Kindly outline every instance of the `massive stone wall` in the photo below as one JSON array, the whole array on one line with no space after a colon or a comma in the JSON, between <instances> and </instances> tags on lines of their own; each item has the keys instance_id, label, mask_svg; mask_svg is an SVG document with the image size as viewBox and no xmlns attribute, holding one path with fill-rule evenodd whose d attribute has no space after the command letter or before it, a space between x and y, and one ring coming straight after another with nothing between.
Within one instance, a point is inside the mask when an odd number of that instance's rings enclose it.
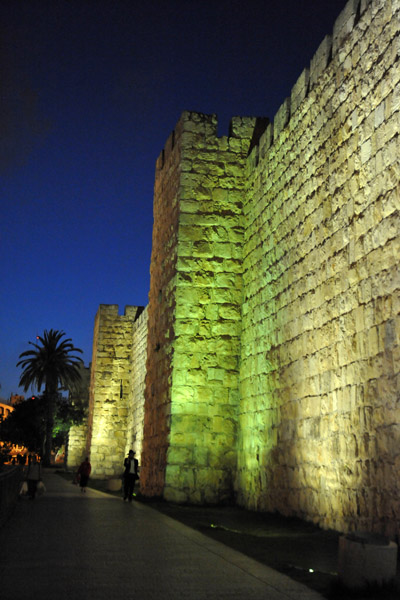
<instances>
[{"instance_id":1,"label":"massive stone wall","mask_svg":"<svg viewBox=\"0 0 400 600\"><path fill-rule=\"evenodd\" d=\"M176 257L178 222L178 193L179 183L181 127L178 126L169 138L156 164L156 175L154 191L154 218L150 272L151 277L149 294L147 355L145 385L145 409L140 482L142 491L151 496L162 495L165 480L166 455L168 446L171 393L170 392L174 330L174 322Z\"/></svg>"},{"instance_id":2,"label":"massive stone wall","mask_svg":"<svg viewBox=\"0 0 400 600\"><path fill-rule=\"evenodd\" d=\"M69 401L78 409L82 410L83 419L81 425L74 425L69 429L67 448L67 464L68 468L74 469L81 464L85 457L87 451L86 447L87 443L88 425L89 390L91 366L85 367L83 364L80 368L81 379L69 392Z\"/></svg>"},{"instance_id":3,"label":"massive stone wall","mask_svg":"<svg viewBox=\"0 0 400 600\"><path fill-rule=\"evenodd\" d=\"M310 519L323 526L343 530L358 528L393 533L400 530L400 503L399 308L399 234L400 8L399 0L354 1L350 1L335 26L332 38L326 38L312 61L310 70L305 71L249 159L245 213L244 287L237 488L239 503L256 510L273 510Z\"/></svg>"},{"instance_id":4,"label":"massive stone wall","mask_svg":"<svg viewBox=\"0 0 400 600\"><path fill-rule=\"evenodd\" d=\"M124 452L132 445L141 453L141 490L145 495L196 503L225 501L234 494L241 505L255 510L276 510L340 530L362 528L399 535L400 416L399 399L399 224L400 0L351 0L336 22L332 36L327 36L268 127L263 119L233 118L229 137L217 138L216 116L184 112L156 165L151 282L148 311L135 326L136 314L119 317L117 307L101 307L96 320L89 420L92 465L100 476L118 473ZM146 327L148 331L145 380L143 372Z\"/></svg>"},{"instance_id":5,"label":"massive stone wall","mask_svg":"<svg viewBox=\"0 0 400 600\"><path fill-rule=\"evenodd\" d=\"M215 502L232 494L232 473L235 468L235 447L239 362L242 252L243 239L242 198L244 167L255 125L256 119L237 118L232 121L229 137L218 138L216 116L185 112L182 116L157 164L155 189L153 246L149 311L149 332L144 443L141 491L146 494L162 493L168 499L176 501Z\"/></svg>"},{"instance_id":6,"label":"massive stone wall","mask_svg":"<svg viewBox=\"0 0 400 600\"><path fill-rule=\"evenodd\" d=\"M74 470L79 466L86 456L87 448L88 423L88 419L84 418L83 422L79 425L72 425L68 434L68 443L67 466L70 469Z\"/></svg>"},{"instance_id":7,"label":"massive stone wall","mask_svg":"<svg viewBox=\"0 0 400 600\"><path fill-rule=\"evenodd\" d=\"M92 466L92 473L94 477L111 477L121 473L127 443L128 417L133 405L132 390L132 360L133 332L134 324L142 309L136 306L126 306L124 315L118 315L118 305L100 305L95 321L93 349L89 398L88 453Z\"/></svg>"},{"instance_id":8,"label":"massive stone wall","mask_svg":"<svg viewBox=\"0 0 400 600\"><path fill-rule=\"evenodd\" d=\"M147 353L148 311L147 306L142 313L137 317L133 324L132 337L132 350L130 359L131 365L130 390L129 396L127 426L127 432L125 448L125 455L130 449L134 449L139 460L142 452L144 416L144 393Z\"/></svg>"}]
</instances>

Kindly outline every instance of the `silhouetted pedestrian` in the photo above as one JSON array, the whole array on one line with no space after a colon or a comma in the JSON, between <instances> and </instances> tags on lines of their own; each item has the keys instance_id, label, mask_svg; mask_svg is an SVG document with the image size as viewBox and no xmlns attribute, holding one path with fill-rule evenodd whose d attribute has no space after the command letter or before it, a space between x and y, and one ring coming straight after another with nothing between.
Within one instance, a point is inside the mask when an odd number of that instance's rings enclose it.
<instances>
[{"instance_id":1,"label":"silhouetted pedestrian","mask_svg":"<svg viewBox=\"0 0 400 600\"><path fill-rule=\"evenodd\" d=\"M130 450L128 455L124 461L124 501L128 500L130 503L132 500L134 491L135 483L138 478L138 459L134 458L135 454L134 450Z\"/></svg>"},{"instance_id":2,"label":"silhouetted pedestrian","mask_svg":"<svg viewBox=\"0 0 400 600\"><path fill-rule=\"evenodd\" d=\"M37 487L39 480L40 482L42 477L41 470L41 466L38 461L36 456L32 456L31 460L28 466L27 473L27 477L26 477L28 485L28 496L30 499L34 499L36 495Z\"/></svg>"},{"instance_id":3,"label":"silhouetted pedestrian","mask_svg":"<svg viewBox=\"0 0 400 600\"><path fill-rule=\"evenodd\" d=\"M86 492L86 487L88 483L89 478L91 471L91 465L87 456L85 459L78 468L79 484L81 488L81 492Z\"/></svg>"}]
</instances>

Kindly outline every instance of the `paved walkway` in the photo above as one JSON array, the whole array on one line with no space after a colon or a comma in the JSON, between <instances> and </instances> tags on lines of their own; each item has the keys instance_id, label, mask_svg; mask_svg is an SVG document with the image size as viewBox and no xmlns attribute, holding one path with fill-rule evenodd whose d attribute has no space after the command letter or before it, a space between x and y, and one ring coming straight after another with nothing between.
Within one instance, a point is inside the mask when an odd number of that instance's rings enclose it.
<instances>
[{"instance_id":1,"label":"paved walkway","mask_svg":"<svg viewBox=\"0 0 400 600\"><path fill-rule=\"evenodd\" d=\"M85 495L75 486L53 473L47 471L44 478L47 494L32 501L22 497L13 515L0 531L0 600L111 600L124 598L142 600L229 600L320 600L320 595L283 575L187 527L149 507L136 502L129 504L118 498L89 489Z\"/></svg>"}]
</instances>

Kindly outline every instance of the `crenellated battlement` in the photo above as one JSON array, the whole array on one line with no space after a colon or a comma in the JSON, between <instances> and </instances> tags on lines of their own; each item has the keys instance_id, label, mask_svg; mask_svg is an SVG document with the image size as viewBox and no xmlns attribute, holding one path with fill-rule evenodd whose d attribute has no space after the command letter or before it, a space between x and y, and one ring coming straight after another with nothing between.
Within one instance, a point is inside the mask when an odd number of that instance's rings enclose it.
<instances>
[{"instance_id":1,"label":"crenellated battlement","mask_svg":"<svg viewBox=\"0 0 400 600\"><path fill-rule=\"evenodd\" d=\"M206 114L190 111L183 111L179 120L169 136L156 162L156 172L162 170L166 164L170 161L174 151L176 151L177 145L181 138L183 132L190 132L204 135L206 137L217 137L217 118L215 114L208 115Z\"/></svg>"},{"instance_id":2,"label":"crenellated battlement","mask_svg":"<svg viewBox=\"0 0 400 600\"><path fill-rule=\"evenodd\" d=\"M273 145L275 140L289 123L291 118L314 88L333 59L338 58L345 42L366 11L372 0L349 0L335 22L332 33L325 36L310 62L309 66L304 69L292 89L290 96L284 100L271 121L266 117L256 117L260 128L250 146L250 163L254 165L257 161L260 153L264 156L266 151ZM183 132L188 132L204 136L204 140L213 143L226 143L230 138L243 139L248 137L249 126L254 128L255 117L249 117L235 116L230 120L228 136L218 137L218 118L216 114L207 114L191 111L184 111L176 126L168 138L156 162L156 172L162 170L171 157Z\"/></svg>"},{"instance_id":3,"label":"crenellated battlement","mask_svg":"<svg viewBox=\"0 0 400 600\"><path fill-rule=\"evenodd\" d=\"M256 128L258 132L257 142L261 133L259 128L265 129L265 119L253 117L234 116L229 123L229 134L226 136L218 136L218 119L216 114L208 114L191 111L184 111L174 129L168 138L165 145L156 162L156 174L164 169L165 165L177 160L175 153L178 152L182 145L182 138L185 138L185 143L192 144L193 137L197 140L202 140L205 145L222 150L230 148L230 140L234 141L245 140L252 140ZM189 143L187 136L191 136Z\"/></svg>"},{"instance_id":4,"label":"crenellated battlement","mask_svg":"<svg viewBox=\"0 0 400 600\"><path fill-rule=\"evenodd\" d=\"M328 67L335 59L342 63L347 53L342 51L346 41L365 13L372 0L349 0L335 22L332 35L326 35L311 60L309 66L304 69L291 90L291 95L284 100L265 132L260 138L259 144L253 146L249 159L250 165L255 166L258 162L260 156L264 157L266 153L280 134L289 124L291 118L300 107L307 97L315 88Z\"/></svg>"},{"instance_id":5,"label":"crenellated battlement","mask_svg":"<svg viewBox=\"0 0 400 600\"><path fill-rule=\"evenodd\" d=\"M125 305L123 314L119 314L119 305L113 304L100 304L98 311L99 315L103 318L107 316L112 318L125 317L132 321L136 321L144 310L144 306L129 305Z\"/></svg>"}]
</instances>

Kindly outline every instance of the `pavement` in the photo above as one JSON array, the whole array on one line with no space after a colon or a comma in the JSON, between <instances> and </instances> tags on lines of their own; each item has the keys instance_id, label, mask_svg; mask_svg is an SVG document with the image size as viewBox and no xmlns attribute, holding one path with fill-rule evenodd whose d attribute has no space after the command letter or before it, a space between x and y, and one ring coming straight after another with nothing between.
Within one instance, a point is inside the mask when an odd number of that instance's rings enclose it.
<instances>
[{"instance_id":1,"label":"pavement","mask_svg":"<svg viewBox=\"0 0 400 600\"><path fill-rule=\"evenodd\" d=\"M89 488L85 494L76 486L49 470L43 474L47 492L34 500L21 498L12 516L0 530L0 600L79 600L110 600L122 598L144 600L236 600L321 600L322 596L317 592L260 562L140 502L124 503L121 498Z\"/></svg>"}]
</instances>

